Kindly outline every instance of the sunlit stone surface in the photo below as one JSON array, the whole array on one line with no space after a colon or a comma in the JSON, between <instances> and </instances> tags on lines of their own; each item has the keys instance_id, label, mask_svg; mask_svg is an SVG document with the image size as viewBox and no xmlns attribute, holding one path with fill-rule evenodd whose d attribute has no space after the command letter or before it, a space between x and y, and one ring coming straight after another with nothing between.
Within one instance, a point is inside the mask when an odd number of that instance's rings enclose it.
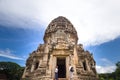
<instances>
[{"instance_id":1,"label":"sunlit stone surface","mask_svg":"<svg viewBox=\"0 0 120 80\"><path fill-rule=\"evenodd\" d=\"M96 67L95 69L96 64L91 53L88 52L90 51L85 51L82 44L78 44L78 38L77 33L74 27L69 20L64 17L60 16L59 17L51 21L51 22L48 26L45 32L44 37L44 44L40 44L37 49L38 50L33 51L29 56L29 57L26 62L26 66L22 77L23 80L25 79L26 80L54 80L54 74L55 76L54 71L57 64L59 70L58 75L59 78L61 78L61 80L69 80L69 65L72 65L74 68L73 80L98 80L98 77L96 71Z\"/></svg>"}]
</instances>

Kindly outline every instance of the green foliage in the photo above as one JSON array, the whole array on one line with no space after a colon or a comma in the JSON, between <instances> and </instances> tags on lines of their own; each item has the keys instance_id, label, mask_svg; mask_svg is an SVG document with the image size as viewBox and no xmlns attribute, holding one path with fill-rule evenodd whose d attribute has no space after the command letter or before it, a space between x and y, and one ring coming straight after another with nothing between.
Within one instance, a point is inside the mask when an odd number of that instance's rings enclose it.
<instances>
[{"instance_id":1,"label":"green foliage","mask_svg":"<svg viewBox=\"0 0 120 80\"><path fill-rule=\"evenodd\" d=\"M6 74L8 79L11 80L20 80L21 77L23 73L24 69L24 67L22 67L15 63L11 62L0 62L0 73L2 73Z\"/></svg>"},{"instance_id":2,"label":"green foliage","mask_svg":"<svg viewBox=\"0 0 120 80\"><path fill-rule=\"evenodd\" d=\"M120 80L120 62L119 60L116 64L116 68L115 72L111 73L109 73L99 74L99 79L102 80Z\"/></svg>"},{"instance_id":3,"label":"green foliage","mask_svg":"<svg viewBox=\"0 0 120 80\"><path fill-rule=\"evenodd\" d=\"M117 67L114 74L116 75L116 80L120 80L120 61L116 63L116 67Z\"/></svg>"},{"instance_id":4,"label":"green foliage","mask_svg":"<svg viewBox=\"0 0 120 80\"><path fill-rule=\"evenodd\" d=\"M120 62L119 60L116 64L118 70L119 68L120 70Z\"/></svg>"},{"instance_id":5,"label":"green foliage","mask_svg":"<svg viewBox=\"0 0 120 80\"><path fill-rule=\"evenodd\" d=\"M106 80L102 77L100 77L100 80Z\"/></svg>"}]
</instances>

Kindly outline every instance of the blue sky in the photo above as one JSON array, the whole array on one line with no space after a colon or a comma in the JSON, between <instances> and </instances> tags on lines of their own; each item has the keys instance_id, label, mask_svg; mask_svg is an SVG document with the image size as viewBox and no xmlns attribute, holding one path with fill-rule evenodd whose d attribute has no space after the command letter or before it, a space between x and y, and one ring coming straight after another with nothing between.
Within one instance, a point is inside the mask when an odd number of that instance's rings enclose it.
<instances>
[{"instance_id":1,"label":"blue sky","mask_svg":"<svg viewBox=\"0 0 120 80\"><path fill-rule=\"evenodd\" d=\"M43 39L42 38L44 34L44 30L43 29L40 31L28 29L26 30L27 29L17 28L11 28L7 26L8 27L4 26L0 26L0 45L1 43L0 48L0 52L1 52L0 56L0 60L3 61L14 61L18 63L23 66L25 65L25 61L28 57L29 53L30 53L34 50L36 50L36 49L40 43L43 43ZM4 54L3 56L1 55Z\"/></svg>"},{"instance_id":2,"label":"blue sky","mask_svg":"<svg viewBox=\"0 0 120 80\"><path fill-rule=\"evenodd\" d=\"M78 43L82 43L85 49L89 51L94 54L93 55L96 62L96 66L98 73L106 73L113 72L115 69L115 63L119 61L120 61L120 21L120 1L116 0L70 0L72 1L66 0L62 0L58 1L54 0L47 1L49 0L16 0L0 0L0 61L12 61L17 63L21 65L21 66L25 66L26 59L28 58L29 54L37 48L39 44L44 44L43 40L44 32L50 22L55 18L59 16L64 16L69 19L76 29L78 34L79 39Z\"/></svg>"}]
</instances>

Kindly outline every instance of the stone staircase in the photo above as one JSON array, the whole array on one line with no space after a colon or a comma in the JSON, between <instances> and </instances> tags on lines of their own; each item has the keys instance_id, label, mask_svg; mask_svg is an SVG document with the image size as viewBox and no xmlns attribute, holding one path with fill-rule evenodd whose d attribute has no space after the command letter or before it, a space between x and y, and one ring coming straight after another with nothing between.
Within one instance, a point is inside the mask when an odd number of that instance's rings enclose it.
<instances>
[{"instance_id":1,"label":"stone staircase","mask_svg":"<svg viewBox=\"0 0 120 80\"><path fill-rule=\"evenodd\" d=\"M60 78L57 80L69 80L66 78Z\"/></svg>"}]
</instances>

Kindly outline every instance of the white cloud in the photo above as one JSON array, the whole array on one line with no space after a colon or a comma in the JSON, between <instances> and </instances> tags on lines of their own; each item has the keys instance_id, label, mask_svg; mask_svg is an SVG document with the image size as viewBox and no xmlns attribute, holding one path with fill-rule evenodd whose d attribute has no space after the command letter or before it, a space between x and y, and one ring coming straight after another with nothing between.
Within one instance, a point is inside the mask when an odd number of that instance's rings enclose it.
<instances>
[{"instance_id":1,"label":"white cloud","mask_svg":"<svg viewBox=\"0 0 120 80\"><path fill-rule=\"evenodd\" d=\"M98 73L111 73L115 71L116 67L117 66L98 66L97 64L96 68Z\"/></svg>"},{"instance_id":2,"label":"white cloud","mask_svg":"<svg viewBox=\"0 0 120 80\"><path fill-rule=\"evenodd\" d=\"M35 29L41 29L40 26L40 24L44 25L46 28L48 24L49 24L51 20L59 16L64 16L70 20L72 22L78 33L79 41L79 43L83 43L85 45L98 45L102 43L107 42L116 38L120 36L120 13L120 1L118 0L0 0L0 17L4 17L2 18L0 18L0 24L5 23L3 24L15 25L19 25L15 27L31 28L31 27ZM5 17L6 16L8 17Z\"/></svg>"},{"instance_id":3,"label":"white cloud","mask_svg":"<svg viewBox=\"0 0 120 80\"><path fill-rule=\"evenodd\" d=\"M115 71L116 67L114 63L111 63L113 62L105 58L102 58L100 61L103 63L101 65L97 65L96 68L98 73L111 73Z\"/></svg>"},{"instance_id":4,"label":"white cloud","mask_svg":"<svg viewBox=\"0 0 120 80\"><path fill-rule=\"evenodd\" d=\"M9 49L5 49L7 50L0 50L0 56L12 59L19 60L25 60L22 58L18 57L11 53L14 52Z\"/></svg>"}]
</instances>

